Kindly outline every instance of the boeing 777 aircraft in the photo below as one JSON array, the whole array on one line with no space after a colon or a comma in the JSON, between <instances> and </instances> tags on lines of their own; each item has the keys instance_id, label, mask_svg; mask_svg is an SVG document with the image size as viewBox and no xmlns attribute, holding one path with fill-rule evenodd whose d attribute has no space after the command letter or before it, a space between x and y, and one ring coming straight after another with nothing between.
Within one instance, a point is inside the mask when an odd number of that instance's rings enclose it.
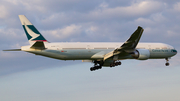
<instances>
[{"instance_id":1,"label":"boeing 777 aircraft","mask_svg":"<svg viewBox=\"0 0 180 101\"><path fill-rule=\"evenodd\" d=\"M130 37L127 41L123 43L121 42L81 42L83 43L69 42L51 43L46 40L42 35L27 18L23 15L19 15L20 20L23 27L26 35L29 41L30 45L26 46L22 46L21 49L17 49L5 50L3 51L23 51L39 55L56 59L65 60L78 60L89 61L95 64L94 65L94 66L89 69L92 71L103 68L101 67L104 66L112 67L116 66L121 65L121 64L120 60L129 59L145 60L150 59L164 59L166 60L166 64L164 65L168 66L169 64L168 59L173 56L177 54L177 52L174 47L171 46L167 44L161 43L138 43L140 39L143 32L143 28L139 26L137 29Z\"/></svg>"}]
</instances>

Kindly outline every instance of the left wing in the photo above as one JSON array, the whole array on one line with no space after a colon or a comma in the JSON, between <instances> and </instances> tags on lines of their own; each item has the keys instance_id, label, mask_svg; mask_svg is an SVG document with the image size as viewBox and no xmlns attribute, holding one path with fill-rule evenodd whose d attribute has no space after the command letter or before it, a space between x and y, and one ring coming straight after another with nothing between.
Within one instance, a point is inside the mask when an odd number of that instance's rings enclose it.
<instances>
[{"instance_id":1,"label":"left wing","mask_svg":"<svg viewBox=\"0 0 180 101\"><path fill-rule=\"evenodd\" d=\"M134 51L139 41L144 30L142 27L138 26L137 30L133 33L127 41L119 48L115 49L115 50L110 52L106 54L105 53L104 60L104 61L110 58L114 58L112 59L117 60L118 58L118 56L125 56Z\"/></svg>"}]
</instances>

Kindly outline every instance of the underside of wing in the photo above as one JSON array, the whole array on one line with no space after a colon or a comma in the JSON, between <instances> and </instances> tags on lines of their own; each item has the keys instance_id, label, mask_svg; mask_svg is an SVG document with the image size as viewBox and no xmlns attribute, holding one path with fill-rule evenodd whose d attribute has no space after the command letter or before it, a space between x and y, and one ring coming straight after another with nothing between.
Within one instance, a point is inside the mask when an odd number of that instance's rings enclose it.
<instances>
[{"instance_id":1,"label":"underside of wing","mask_svg":"<svg viewBox=\"0 0 180 101\"><path fill-rule=\"evenodd\" d=\"M108 53L104 56L104 61L110 58L114 58L112 59L116 60L119 58L117 57L123 57L129 55L129 53L133 52L135 49L139 41L144 30L142 27L138 26L137 30L133 33L127 41L121 46L120 47L120 48L115 49L115 50Z\"/></svg>"},{"instance_id":2,"label":"underside of wing","mask_svg":"<svg viewBox=\"0 0 180 101\"><path fill-rule=\"evenodd\" d=\"M136 47L141 37L144 30L142 27L138 26L137 30L133 33L130 37L121 47L117 49L117 51L122 50L134 50Z\"/></svg>"}]
</instances>

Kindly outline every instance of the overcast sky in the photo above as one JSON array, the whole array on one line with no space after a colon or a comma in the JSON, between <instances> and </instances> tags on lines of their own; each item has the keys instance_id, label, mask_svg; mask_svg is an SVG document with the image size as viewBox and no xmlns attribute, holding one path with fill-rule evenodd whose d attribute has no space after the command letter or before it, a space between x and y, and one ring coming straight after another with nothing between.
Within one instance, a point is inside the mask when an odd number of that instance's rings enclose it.
<instances>
[{"instance_id":1,"label":"overcast sky","mask_svg":"<svg viewBox=\"0 0 180 101\"><path fill-rule=\"evenodd\" d=\"M149 60L145 61L131 60L123 60L122 65L114 68L105 68L94 72L90 72L89 69L93 64L89 63L83 63L80 61L65 61L52 59L23 52L6 52L0 51L0 101L10 101L15 100L22 101L26 100L27 101L53 101L51 100L60 101L58 100L67 101L77 100L96 101L118 101L122 100L127 101L157 101L179 101L180 85L180 68L180 57L179 53L170 59L170 66L165 68L165 60ZM180 48L180 4L179 0L109 0L27 0L0 0L0 50L7 49L16 49L29 44L21 24L17 15L25 15L30 20L49 42L125 42L133 32L140 26L144 27L144 32L141 38L140 42L160 42L169 44L175 47L179 52Z\"/></svg>"}]
</instances>

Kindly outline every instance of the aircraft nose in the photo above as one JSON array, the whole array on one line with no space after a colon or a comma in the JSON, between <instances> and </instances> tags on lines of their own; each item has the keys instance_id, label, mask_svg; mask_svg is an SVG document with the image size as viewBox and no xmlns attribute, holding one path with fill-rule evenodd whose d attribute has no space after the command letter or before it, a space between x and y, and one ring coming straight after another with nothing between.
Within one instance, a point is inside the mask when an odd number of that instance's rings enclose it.
<instances>
[{"instance_id":1,"label":"aircraft nose","mask_svg":"<svg viewBox=\"0 0 180 101\"><path fill-rule=\"evenodd\" d=\"M177 50L176 49L172 49L172 54L173 52L175 56L177 54Z\"/></svg>"}]
</instances>

